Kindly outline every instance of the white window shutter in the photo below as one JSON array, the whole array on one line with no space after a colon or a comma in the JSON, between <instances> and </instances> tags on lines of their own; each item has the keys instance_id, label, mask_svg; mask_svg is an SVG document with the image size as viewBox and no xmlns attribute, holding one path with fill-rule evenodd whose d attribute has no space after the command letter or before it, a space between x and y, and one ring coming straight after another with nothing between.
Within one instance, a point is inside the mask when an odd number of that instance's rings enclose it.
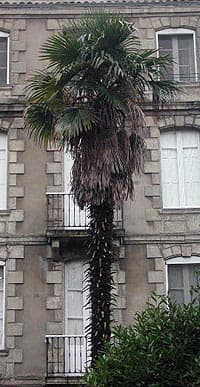
<instances>
[{"instance_id":1,"label":"white window shutter","mask_svg":"<svg viewBox=\"0 0 200 387\"><path fill-rule=\"evenodd\" d=\"M176 132L166 132L161 135L161 159L162 181L162 190L163 208L174 208L179 207L179 196L178 173L177 155L176 138Z\"/></svg>"},{"instance_id":2,"label":"white window shutter","mask_svg":"<svg viewBox=\"0 0 200 387\"><path fill-rule=\"evenodd\" d=\"M6 209L7 203L7 138L5 134L0 133L0 210L2 210Z\"/></svg>"},{"instance_id":3,"label":"white window shutter","mask_svg":"<svg viewBox=\"0 0 200 387\"><path fill-rule=\"evenodd\" d=\"M66 317L65 315L66 321L66 335L84 335L83 328L83 265L81 261L74 261L72 262L66 263L65 268L65 305Z\"/></svg>"},{"instance_id":4,"label":"white window shutter","mask_svg":"<svg viewBox=\"0 0 200 387\"><path fill-rule=\"evenodd\" d=\"M184 170L184 179L185 201L185 207L200 207L200 150L199 131L183 131L182 133L183 141L182 139L183 147L182 152L183 156Z\"/></svg>"},{"instance_id":5,"label":"white window shutter","mask_svg":"<svg viewBox=\"0 0 200 387\"><path fill-rule=\"evenodd\" d=\"M4 334L4 266L0 266L0 349L2 349L4 344L3 342Z\"/></svg>"},{"instance_id":6,"label":"white window shutter","mask_svg":"<svg viewBox=\"0 0 200 387\"><path fill-rule=\"evenodd\" d=\"M185 34L187 35L179 35L177 36L178 40L178 50L179 70L179 76L181 81L194 81L195 79L195 74L194 53L194 46L193 35Z\"/></svg>"}]
</instances>

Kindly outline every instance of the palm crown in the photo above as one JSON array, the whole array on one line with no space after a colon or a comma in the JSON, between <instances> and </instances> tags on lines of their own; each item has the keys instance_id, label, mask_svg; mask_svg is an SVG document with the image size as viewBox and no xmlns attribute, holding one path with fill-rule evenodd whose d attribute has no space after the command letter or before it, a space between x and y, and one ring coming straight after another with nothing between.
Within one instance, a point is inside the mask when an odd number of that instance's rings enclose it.
<instances>
[{"instance_id":1,"label":"palm crown","mask_svg":"<svg viewBox=\"0 0 200 387\"><path fill-rule=\"evenodd\" d=\"M173 81L162 80L162 75L171 60L168 56L158 58L155 50L142 50L139 45L139 41L134 26L124 18L107 14L100 14L94 17L91 15L80 21L76 22L70 27L64 27L60 33L51 37L42 48L42 59L50 61L47 70L37 72L28 85L28 104L26 115L30 135L40 144L56 141L70 150L74 158L74 164L72 172L72 189L78 202L81 207L91 203L101 204L105 199L108 192L112 193L112 197L115 203L128 196L132 196L133 191L132 174L140 170L144 147L142 131L145 125L142 109L142 103L145 97L145 92L149 89L153 90L154 102L159 103L169 102L177 87Z\"/></svg>"}]
</instances>

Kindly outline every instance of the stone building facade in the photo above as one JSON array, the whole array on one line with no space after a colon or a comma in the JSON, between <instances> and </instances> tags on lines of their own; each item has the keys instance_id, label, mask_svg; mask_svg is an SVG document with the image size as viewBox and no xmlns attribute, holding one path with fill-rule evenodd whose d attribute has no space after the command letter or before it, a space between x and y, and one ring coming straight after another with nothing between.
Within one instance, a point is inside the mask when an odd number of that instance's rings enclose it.
<instances>
[{"instance_id":1,"label":"stone building facade","mask_svg":"<svg viewBox=\"0 0 200 387\"><path fill-rule=\"evenodd\" d=\"M47 356L45 336L48 343L48 383L72 381L75 372L67 372L63 365L63 357L67 356L67 349L70 345L63 336L66 332L66 319L71 320L67 310L66 299L72 290L66 283L68 269L73 273L79 270L78 266L74 269L73 262L82 262L83 253L80 247L86 231L67 228L59 214L65 204L64 154L56 149L41 150L28 139L24 126L25 93L24 87L33 70L42 66L39 57L39 48L51 34L59 31L63 24L69 24L76 17L82 17L88 8L88 2L80 1L75 2L49 0L23 1L18 5L14 0L0 0L0 82L0 301L0 320L1 338L0 361L0 386L40 386L45 384ZM147 149L143 175L135 181L135 201L123 203L123 227L117 232L114 247L117 257L115 265L115 291L118 295L116 308L114 313L116 321L126 325L131 324L135 312L143 308L151 292L164 295L168 289L180 302L186 300L188 288L192 281L191 268L200 268L200 167L200 89L199 85L200 47L200 1L178 0L132 0L131 2L117 1L102 3L104 8L129 17L136 26L143 48L154 49L160 47L166 52L176 55L176 66L171 71L171 76L180 81L181 91L173 102L158 111L154 111L150 103L151 95L145 106L147 127L146 145ZM90 8L98 7L99 3L91 2ZM79 343L79 349L83 350L83 344Z\"/></svg>"}]
</instances>

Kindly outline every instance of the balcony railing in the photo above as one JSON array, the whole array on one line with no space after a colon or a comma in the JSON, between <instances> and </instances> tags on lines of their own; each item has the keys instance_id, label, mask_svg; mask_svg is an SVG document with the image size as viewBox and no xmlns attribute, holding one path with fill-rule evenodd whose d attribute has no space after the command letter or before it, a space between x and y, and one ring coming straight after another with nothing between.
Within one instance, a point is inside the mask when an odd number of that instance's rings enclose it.
<instances>
[{"instance_id":1,"label":"balcony railing","mask_svg":"<svg viewBox=\"0 0 200 387\"><path fill-rule=\"evenodd\" d=\"M72 377L79 377L83 376L86 370L89 365L89 349L87 337L82 336L52 335L46 335L46 374L47 378Z\"/></svg>"},{"instance_id":2,"label":"balcony railing","mask_svg":"<svg viewBox=\"0 0 200 387\"><path fill-rule=\"evenodd\" d=\"M60 230L87 229L89 221L88 213L86 209L82 210L76 204L74 199L74 195L65 193L47 193L47 224L48 230ZM114 219L114 226L119 229L123 229L123 223L122 209L115 210Z\"/></svg>"}]
</instances>

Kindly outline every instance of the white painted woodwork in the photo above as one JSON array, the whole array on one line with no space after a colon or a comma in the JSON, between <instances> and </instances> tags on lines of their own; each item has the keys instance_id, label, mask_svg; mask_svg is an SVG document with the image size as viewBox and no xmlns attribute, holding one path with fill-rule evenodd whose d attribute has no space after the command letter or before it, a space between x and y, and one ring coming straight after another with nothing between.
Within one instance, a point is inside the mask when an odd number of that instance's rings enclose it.
<instances>
[{"instance_id":1,"label":"white painted woodwork","mask_svg":"<svg viewBox=\"0 0 200 387\"><path fill-rule=\"evenodd\" d=\"M177 131L161 132L161 162L162 184L162 190L163 208L196 208L200 207L200 132L193 130L188 131L184 130Z\"/></svg>"},{"instance_id":2,"label":"white painted woodwork","mask_svg":"<svg viewBox=\"0 0 200 387\"><path fill-rule=\"evenodd\" d=\"M188 304L191 300L195 298L195 294L192 296L190 293L191 286L197 286L197 276L195 272L200 270L200 258L192 259L194 257L186 259L184 258L177 258L167 261L167 288L168 292L172 299L178 303L183 304L183 303Z\"/></svg>"},{"instance_id":3,"label":"white painted woodwork","mask_svg":"<svg viewBox=\"0 0 200 387\"><path fill-rule=\"evenodd\" d=\"M87 296L88 292L86 288L85 290L86 284L85 273L86 267L82 261L70 261L65 264L65 335L67 335L65 348L66 352L66 370L72 373L84 371L86 364L86 341L85 343L86 328L88 324L89 318L89 312L87 306ZM68 337L71 337L71 342L69 347L69 341ZM81 356L75 355L80 353L81 351ZM77 337L74 341L73 337ZM68 356L70 351L70 357Z\"/></svg>"},{"instance_id":4,"label":"white painted woodwork","mask_svg":"<svg viewBox=\"0 0 200 387\"><path fill-rule=\"evenodd\" d=\"M0 133L0 210L5 210L7 207L7 137L4 133Z\"/></svg>"},{"instance_id":5,"label":"white painted woodwork","mask_svg":"<svg viewBox=\"0 0 200 387\"><path fill-rule=\"evenodd\" d=\"M161 55L168 55L172 57L174 61L171 65L169 65L167 70L166 77L179 81L188 82L193 82L198 80L197 69L196 51L195 32L191 30L182 28L175 28L173 29L166 29L157 32L156 37L157 43L157 47Z\"/></svg>"},{"instance_id":6,"label":"white painted woodwork","mask_svg":"<svg viewBox=\"0 0 200 387\"><path fill-rule=\"evenodd\" d=\"M4 85L9 84L9 34L5 32L1 31L0 32L0 85Z\"/></svg>"},{"instance_id":7,"label":"white painted woodwork","mask_svg":"<svg viewBox=\"0 0 200 387\"><path fill-rule=\"evenodd\" d=\"M3 349L4 347L4 337L5 313L5 266L4 262L0 262L0 349Z\"/></svg>"},{"instance_id":8,"label":"white painted woodwork","mask_svg":"<svg viewBox=\"0 0 200 387\"><path fill-rule=\"evenodd\" d=\"M80 209L76 203L75 203L73 195L69 195L71 192L71 172L73 164L73 161L69 153L70 152L64 152L64 190L67 195L64 196L64 224L66 228L74 229L80 228L78 229L84 228L87 226L88 222L88 218L86 214L86 210L80 210Z\"/></svg>"}]
</instances>

